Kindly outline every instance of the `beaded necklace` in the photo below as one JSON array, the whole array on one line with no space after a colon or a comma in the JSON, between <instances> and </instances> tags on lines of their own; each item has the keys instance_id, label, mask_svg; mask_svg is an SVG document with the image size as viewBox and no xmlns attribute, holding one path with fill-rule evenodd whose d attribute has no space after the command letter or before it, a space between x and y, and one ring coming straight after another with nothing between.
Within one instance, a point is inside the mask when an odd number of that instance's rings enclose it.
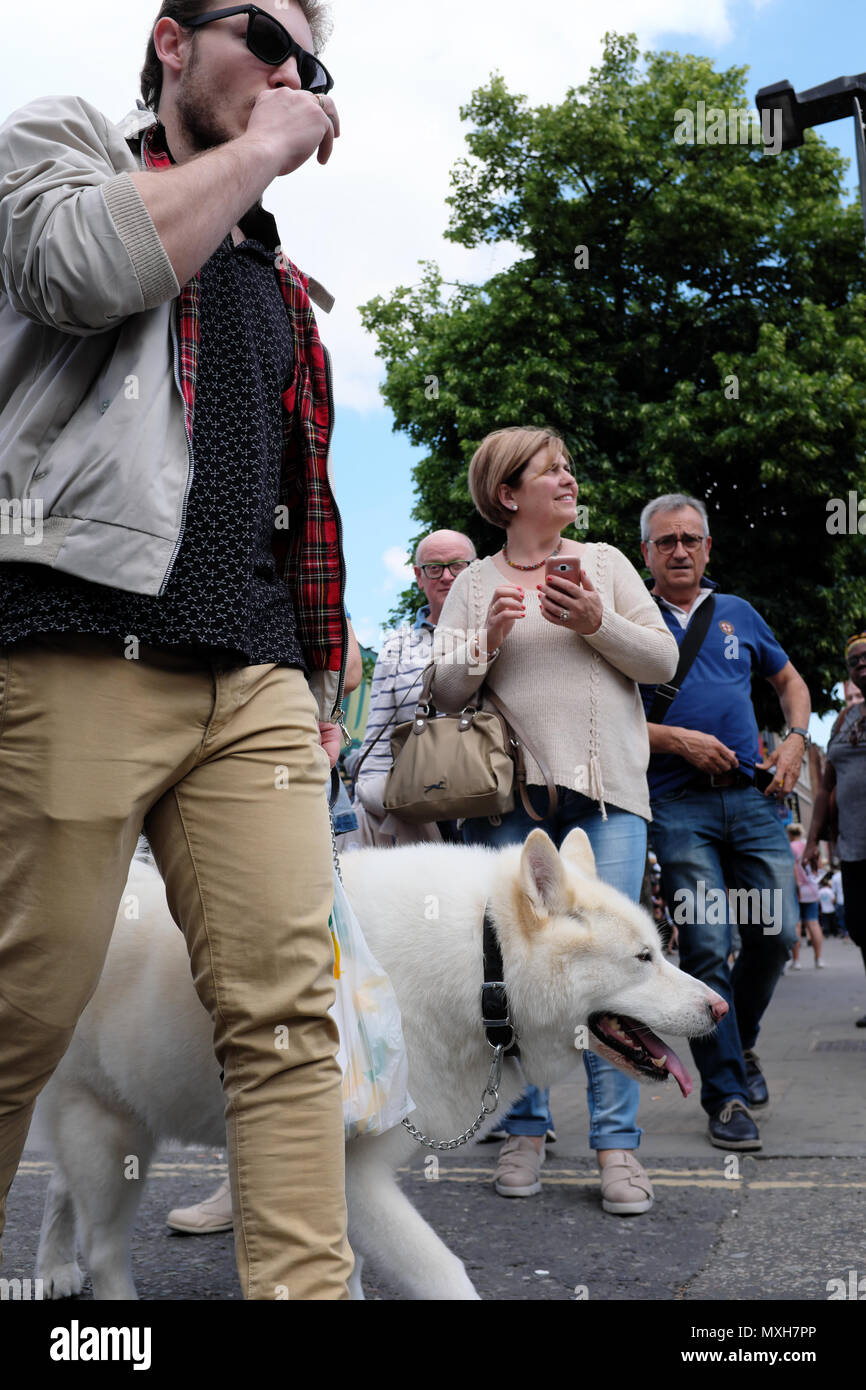
<instances>
[{"instance_id":1,"label":"beaded necklace","mask_svg":"<svg viewBox=\"0 0 866 1390\"><path fill-rule=\"evenodd\" d=\"M510 561L507 554L507 542L503 547L503 559L513 568L523 571L530 571L538 569L545 564L547 558L553 558L560 552L562 545L562 538L550 557L546 557L536 564L532 565L523 565Z\"/></svg>"}]
</instances>

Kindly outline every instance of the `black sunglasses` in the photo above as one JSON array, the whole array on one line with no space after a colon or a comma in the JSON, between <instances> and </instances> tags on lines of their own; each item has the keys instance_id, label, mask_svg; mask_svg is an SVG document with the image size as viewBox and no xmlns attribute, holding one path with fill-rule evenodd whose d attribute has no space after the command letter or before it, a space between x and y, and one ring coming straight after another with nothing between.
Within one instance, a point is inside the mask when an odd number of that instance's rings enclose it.
<instances>
[{"instance_id":1,"label":"black sunglasses","mask_svg":"<svg viewBox=\"0 0 866 1390\"><path fill-rule=\"evenodd\" d=\"M182 22L184 27L197 28L218 20L238 14L247 14L248 20L245 38L246 46L255 57L271 66L281 65L291 56L295 57L303 89L317 94L329 92L333 86L333 79L322 63L313 55L302 48L273 16L250 3L219 9Z\"/></svg>"}]
</instances>

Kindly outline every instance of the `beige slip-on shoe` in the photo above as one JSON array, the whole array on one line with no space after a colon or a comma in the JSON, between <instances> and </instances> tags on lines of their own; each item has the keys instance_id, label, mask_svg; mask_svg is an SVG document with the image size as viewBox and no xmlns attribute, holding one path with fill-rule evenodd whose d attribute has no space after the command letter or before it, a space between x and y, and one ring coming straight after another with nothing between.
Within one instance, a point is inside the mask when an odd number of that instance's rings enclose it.
<instances>
[{"instance_id":1,"label":"beige slip-on shoe","mask_svg":"<svg viewBox=\"0 0 866 1390\"><path fill-rule=\"evenodd\" d=\"M229 1182L227 1178L210 1197L193 1206L171 1210L166 1217L166 1223L172 1229L188 1234L203 1234L230 1231L233 1227L233 1217Z\"/></svg>"},{"instance_id":2,"label":"beige slip-on shoe","mask_svg":"<svg viewBox=\"0 0 866 1390\"><path fill-rule=\"evenodd\" d=\"M540 1169L545 1157L544 1146L538 1151L529 1137L513 1135L506 1140L500 1152L494 1176L495 1189L498 1194L507 1197L527 1197L541 1192Z\"/></svg>"},{"instance_id":3,"label":"beige slip-on shoe","mask_svg":"<svg viewBox=\"0 0 866 1390\"><path fill-rule=\"evenodd\" d=\"M602 1203L603 1211L620 1215L645 1213L652 1208L654 1201L653 1188L648 1175L631 1151L623 1150L619 1159L606 1162L600 1171Z\"/></svg>"}]
</instances>

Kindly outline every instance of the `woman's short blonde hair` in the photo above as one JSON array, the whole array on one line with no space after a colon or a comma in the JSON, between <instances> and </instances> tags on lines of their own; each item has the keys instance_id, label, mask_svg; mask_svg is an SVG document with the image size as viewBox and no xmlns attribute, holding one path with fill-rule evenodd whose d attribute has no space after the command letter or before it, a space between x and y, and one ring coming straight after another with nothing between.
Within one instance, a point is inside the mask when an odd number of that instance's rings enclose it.
<instances>
[{"instance_id":1,"label":"woman's short blonde hair","mask_svg":"<svg viewBox=\"0 0 866 1390\"><path fill-rule=\"evenodd\" d=\"M497 430L486 436L472 458L469 468L468 483L470 494L479 513L493 525L507 529L514 515L502 505L498 496L499 488L504 482L516 487L527 464L544 447L557 446L571 463L571 458L559 433L549 428L515 426Z\"/></svg>"}]
</instances>

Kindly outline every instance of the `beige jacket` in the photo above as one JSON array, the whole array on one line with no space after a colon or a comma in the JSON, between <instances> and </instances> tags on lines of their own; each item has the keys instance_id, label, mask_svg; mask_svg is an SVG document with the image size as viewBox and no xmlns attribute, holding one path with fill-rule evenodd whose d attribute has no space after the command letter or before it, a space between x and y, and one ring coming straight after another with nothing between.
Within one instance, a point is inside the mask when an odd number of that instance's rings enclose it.
<instances>
[{"instance_id":1,"label":"beige jacket","mask_svg":"<svg viewBox=\"0 0 866 1390\"><path fill-rule=\"evenodd\" d=\"M116 124L79 96L41 98L12 113L0 128L0 498L11 520L0 526L0 561L39 563L88 581L156 596L164 589L180 546L192 464L178 373L177 277L130 173L140 170L140 135L156 118L142 109ZM331 717L341 680L337 670L311 673L322 719ZM15 524L12 509L40 508L42 537L36 546L25 524ZM311 281L309 293L330 308L331 300Z\"/></svg>"}]
</instances>

